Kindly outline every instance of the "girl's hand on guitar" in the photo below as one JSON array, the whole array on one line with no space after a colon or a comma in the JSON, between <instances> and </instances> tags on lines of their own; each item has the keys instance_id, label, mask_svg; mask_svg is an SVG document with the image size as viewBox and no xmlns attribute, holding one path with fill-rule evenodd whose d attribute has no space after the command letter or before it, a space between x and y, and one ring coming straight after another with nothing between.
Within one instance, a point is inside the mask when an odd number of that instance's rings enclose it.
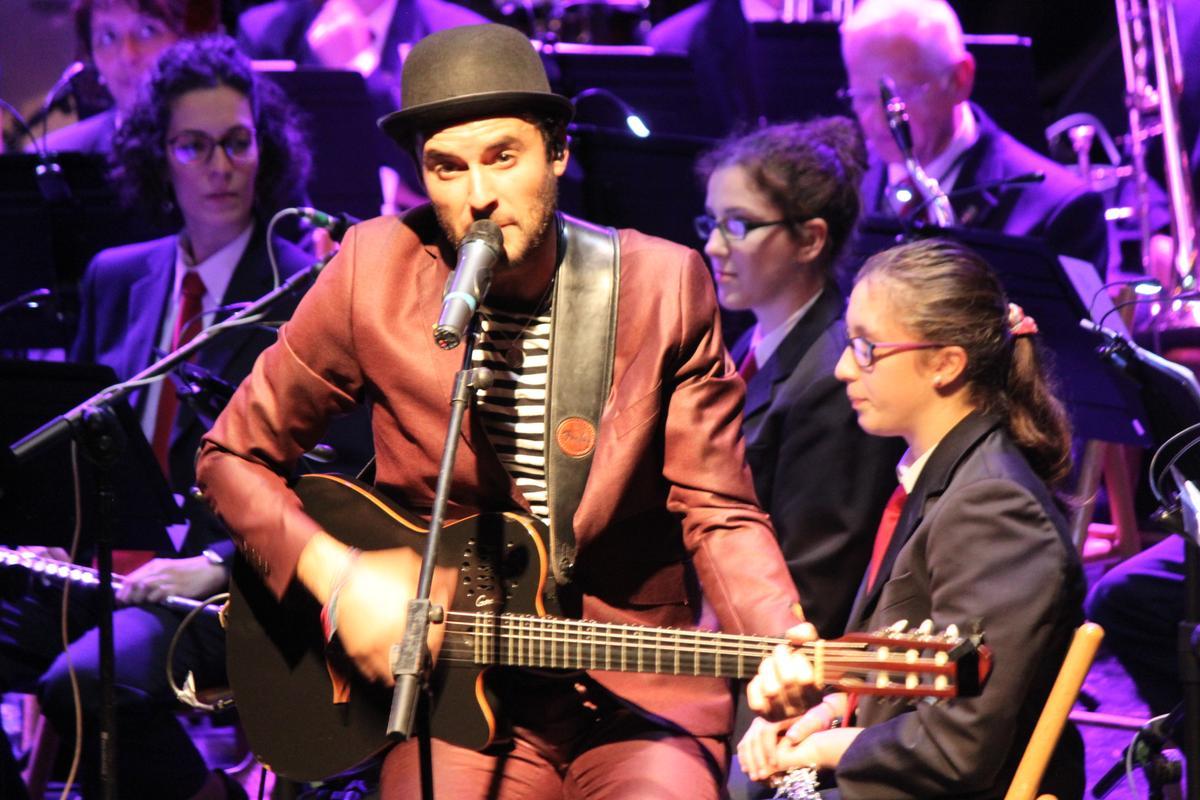
<instances>
[{"instance_id":1,"label":"girl's hand on guitar","mask_svg":"<svg viewBox=\"0 0 1200 800\"><path fill-rule=\"evenodd\" d=\"M343 650L365 677L391 686L394 682L390 658L391 647L400 641L404 630L407 603L414 597L421 564L421 556L409 548L394 548L360 553L352 564L339 592L336 605L336 631ZM454 569L439 568L435 574L431 602L448 609L451 596L449 587L454 579ZM431 653L436 657L444 634L445 625L431 623L428 640Z\"/></svg>"},{"instance_id":2,"label":"girl's hand on guitar","mask_svg":"<svg viewBox=\"0 0 1200 800\"><path fill-rule=\"evenodd\" d=\"M224 590L229 576L224 567L214 564L202 555L189 558L159 558L153 559L127 575L116 595L117 602L127 605L159 602L171 595L200 599Z\"/></svg>"},{"instance_id":3,"label":"girl's hand on guitar","mask_svg":"<svg viewBox=\"0 0 1200 800\"><path fill-rule=\"evenodd\" d=\"M804 655L786 645L779 645L760 665L757 674L747 687L747 697L750 708L759 714L771 719L794 717L814 705L821 702L820 688L815 685L812 666ZM795 645L817 639L815 628L809 623L804 623L789 630L787 636Z\"/></svg>"},{"instance_id":4,"label":"girl's hand on guitar","mask_svg":"<svg viewBox=\"0 0 1200 800\"><path fill-rule=\"evenodd\" d=\"M772 776L789 770L810 767L818 769L835 769L846 750L863 729L855 728L814 729L812 721L805 716L779 722L770 722L761 718L755 720L738 746L739 763L744 772L754 781L766 781Z\"/></svg>"}]
</instances>

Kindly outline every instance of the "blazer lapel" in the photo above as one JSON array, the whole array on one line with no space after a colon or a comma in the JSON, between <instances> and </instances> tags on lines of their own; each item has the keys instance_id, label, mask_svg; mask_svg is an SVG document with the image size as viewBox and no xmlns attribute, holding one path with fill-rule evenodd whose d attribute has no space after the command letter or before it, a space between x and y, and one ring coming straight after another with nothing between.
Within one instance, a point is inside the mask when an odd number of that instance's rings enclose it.
<instances>
[{"instance_id":1,"label":"blazer lapel","mask_svg":"<svg viewBox=\"0 0 1200 800\"><path fill-rule=\"evenodd\" d=\"M941 496L951 481L959 463L988 433L1001 424L998 418L973 412L952 429L936 446L907 499L873 585L867 587L865 575L851 611L847 630L852 630L862 625L872 614L900 552L923 521L927 505Z\"/></svg>"},{"instance_id":2,"label":"blazer lapel","mask_svg":"<svg viewBox=\"0 0 1200 800\"><path fill-rule=\"evenodd\" d=\"M962 155L962 162L954 186L954 191L960 191L975 186L995 182L1004 178L1001 160L990 156L995 146L998 130L995 125L979 107L972 104L971 109L977 121L979 133L978 141ZM989 219L996 211L1004 191L1001 187L967 192L951 199L960 225L975 227L986 227Z\"/></svg>"},{"instance_id":3,"label":"blazer lapel","mask_svg":"<svg viewBox=\"0 0 1200 800\"><path fill-rule=\"evenodd\" d=\"M131 378L158 358L155 352L170 296L172 287L177 244L177 237L167 237L161 246L150 254L145 273L131 285L127 314L124 352L125 364L121 374ZM140 409L144 402L145 393L139 390L134 406Z\"/></svg>"},{"instance_id":4,"label":"blazer lapel","mask_svg":"<svg viewBox=\"0 0 1200 800\"><path fill-rule=\"evenodd\" d=\"M780 384L792 375L800 361L830 324L840 316L842 305L840 294L833 287L826 287L808 311L788 333L766 363L761 366L748 383L744 417L748 425L774 401ZM740 349L742 355L736 360L739 365L749 348L749 332L735 345L735 352Z\"/></svg>"},{"instance_id":5,"label":"blazer lapel","mask_svg":"<svg viewBox=\"0 0 1200 800\"><path fill-rule=\"evenodd\" d=\"M892 209L884 204L884 190L887 184L885 163L876 157L872 157L864 174L861 183L861 195L864 206L865 214L872 215L894 216Z\"/></svg>"}]
</instances>

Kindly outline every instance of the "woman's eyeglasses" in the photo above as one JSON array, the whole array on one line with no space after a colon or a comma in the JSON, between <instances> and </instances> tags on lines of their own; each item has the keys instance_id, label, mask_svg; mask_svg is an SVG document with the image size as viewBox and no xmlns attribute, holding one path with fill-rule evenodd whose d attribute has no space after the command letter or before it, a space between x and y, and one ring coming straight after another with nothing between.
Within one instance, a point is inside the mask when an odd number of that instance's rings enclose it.
<instances>
[{"instance_id":1,"label":"woman's eyeglasses","mask_svg":"<svg viewBox=\"0 0 1200 800\"><path fill-rule=\"evenodd\" d=\"M258 156L256 132L250 128L239 126L228 131L219 139L215 139L206 132L193 130L184 131L170 138L167 143L170 154L181 164L207 164L212 157L215 147L219 145L231 162L242 164L254 161Z\"/></svg>"},{"instance_id":2,"label":"woman's eyeglasses","mask_svg":"<svg viewBox=\"0 0 1200 800\"><path fill-rule=\"evenodd\" d=\"M758 221L750 221L735 217L721 220L707 214L695 217L694 222L694 228L700 239L707 241L714 230L720 230L729 240L742 240L751 232L760 228L788 223L790 220Z\"/></svg>"},{"instance_id":3,"label":"woman's eyeglasses","mask_svg":"<svg viewBox=\"0 0 1200 800\"><path fill-rule=\"evenodd\" d=\"M862 337L854 337L849 339L848 345L857 365L861 368L865 369L874 365L879 359L892 354L908 351L939 348L947 345L936 343L896 342L874 343ZM878 348L885 348L890 352L884 353L877 353Z\"/></svg>"}]
</instances>

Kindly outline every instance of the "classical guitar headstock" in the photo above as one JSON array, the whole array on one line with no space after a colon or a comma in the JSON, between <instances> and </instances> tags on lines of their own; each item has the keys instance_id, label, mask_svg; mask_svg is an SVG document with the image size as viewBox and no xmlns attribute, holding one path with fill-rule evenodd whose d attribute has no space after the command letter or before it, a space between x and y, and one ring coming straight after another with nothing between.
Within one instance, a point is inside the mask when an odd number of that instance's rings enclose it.
<instances>
[{"instance_id":1,"label":"classical guitar headstock","mask_svg":"<svg viewBox=\"0 0 1200 800\"><path fill-rule=\"evenodd\" d=\"M851 633L836 640L811 642L804 646L805 653L812 661L817 684L862 694L941 698L978 695L991 669L991 655L980 634L962 636L954 624L936 633L930 620L910 629L905 619L883 630L867 633Z\"/></svg>"}]
</instances>

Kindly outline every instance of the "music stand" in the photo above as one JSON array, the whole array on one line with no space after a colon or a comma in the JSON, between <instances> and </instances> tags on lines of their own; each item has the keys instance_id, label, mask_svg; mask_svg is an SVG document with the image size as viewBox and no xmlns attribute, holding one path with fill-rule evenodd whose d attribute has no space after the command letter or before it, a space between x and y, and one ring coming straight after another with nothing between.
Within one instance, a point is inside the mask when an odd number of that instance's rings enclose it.
<instances>
[{"instance_id":1,"label":"music stand","mask_svg":"<svg viewBox=\"0 0 1200 800\"><path fill-rule=\"evenodd\" d=\"M39 178L37 171L43 160L34 154L0 154L0 305L33 289L46 288L72 294L90 259L103 248L156 238L166 233L150 224L143 215L129 214L120 206L109 182L103 156L71 152L58 154L52 160L60 169L52 179ZM64 346L69 343L69 327L8 314L0 320L0 349Z\"/></svg>"},{"instance_id":2,"label":"music stand","mask_svg":"<svg viewBox=\"0 0 1200 800\"><path fill-rule=\"evenodd\" d=\"M158 550L166 539L164 523L182 519L141 430L124 399L93 405L69 425L69 434L79 445L83 461L90 461L94 468L87 470L95 480L94 491L82 491L82 497L96 497L95 514L88 514L83 524L95 542L100 581L99 603L100 773L104 800L113 800L116 795L116 738L114 645L113 640L112 545L119 529L122 544ZM4 403L17 407L13 410L44 423L37 431L46 431L54 424L44 422L51 413L50 405L65 406L66 413L117 382L111 368L88 365L30 362L12 362L4 365ZM0 455L0 498L6 507L4 518L10 522L23 519L21 508L48 490L52 500L64 506L70 491L56 491L53 475L36 484L37 468L68 448L63 436L44 437L38 447L27 447L22 455L21 444L37 437L34 433L4 447ZM70 480L70 470L60 470L59 483ZM68 433L65 421L57 431ZM14 424L5 413L5 425Z\"/></svg>"},{"instance_id":3,"label":"music stand","mask_svg":"<svg viewBox=\"0 0 1200 800\"><path fill-rule=\"evenodd\" d=\"M0 543L69 547L74 524L69 447L64 443L8 472L0 483ZM6 388L0 395L0 443L11 444L55 415L64 413L118 380L111 368L103 365L24 361L0 361L0 383ZM116 520L120 547L160 551L169 542L165 527L184 521L170 489L132 410L123 402L113 404L126 442L124 455L111 471L119 503ZM82 469L83 541L94 541L98 532L95 482L90 469Z\"/></svg>"},{"instance_id":4,"label":"music stand","mask_svg":"<svg viewBox=\"0 0 1200 800\"><path fill-rule=\"evenodd\" d=\"M849 115L851 110L837 99L837 90L846 85L847 79L841 55L840 33L837 22L814 21L801 23L761 22L752 24L752 62L753 87L761 113L770 121L805 119L819 115ZM1036 84L1030 38L1011 35L964 35L964 43L977 62L976 77L971 99L985 110L998 125L1026 145L1043 154L1047 152L1047 142L1038 115L1029 113L1030 89Z\"/></svg>"},{"instance_id":5,"label":"music stand","mask_svg":"<svg viewBox=\"0 0 1200 800\"><path fill-rule=\"evenodd\" d=\"M644 120L653 137L665 134L720 138L728 132L733 121L715 112L710 87L701 85L691 59L681 54L656 54L651 48L559 44L550 52L543 52L543 58L553 88L564 96L573 97L588 89L597 88L610 92L626 103ZM608 101L598 98L581 100L575 118L582 122L608 124L611 118L613 128L623 128L625 114Z\"/></svg>"},{"instance_id":6,"label":"music stand","mask_svg":"<svg viewBox=\"0 0 1200 800\"><path fill-rule=\"evenodd\" d=\"M964 243L984 257L998 275L1009 298L1037 320L1040 340L1052 357L1050 366L1058 380L1059 395L1068 409L1075 432L1083 438L1146 447L1151 445L1151 426L1142 396L1143 387L1124 371L1101 358L1097 352L1097 337L1079 327L1080 320L1091 319L1087 300L1065 268L1040 240L972 229L937 229L926 233ZM856 267L869 256L895 245L907 235L895 219L871 216L865 219L848 249L845 265Z\"/></svg>"},{"instance_id":7,"label":"music stand","mask_svg":"<svg viewBox=\"0 0 1200 800\"><path fill-rule=\"evenodd\" d=\"M346 212L363 220L378 216L382 203L379 170L385 159L382 147L395 147L385 140L375 124L375 116L364 78L358 72L307 67L277 69L278 62L256 62L259 73L278 85L304 116L312 155L312 172L307 188L312 205L331 212ZM271 69L262 68L269 63Z\"/></svg>"}]
</instances>

